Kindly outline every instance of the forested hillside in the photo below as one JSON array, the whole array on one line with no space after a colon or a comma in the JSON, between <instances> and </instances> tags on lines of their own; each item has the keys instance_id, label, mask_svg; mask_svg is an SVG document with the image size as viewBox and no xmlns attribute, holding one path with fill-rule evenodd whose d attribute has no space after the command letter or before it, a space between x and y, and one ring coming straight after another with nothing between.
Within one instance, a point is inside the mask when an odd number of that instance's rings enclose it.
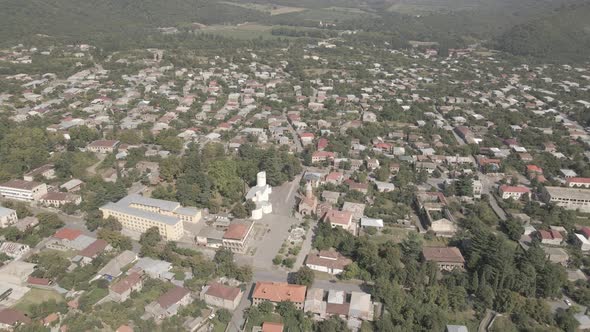
<instances>
[{"instance_id":1,"label":"forested hillside","mask_svg":"<svg viewBox=\"0 0 590 332\"><path fill-rule=\"evenodd\" d=\"M123 45L132 41L140 41L148 35L153 35L158 27L174 27L180 29L190 27L192 23L211 24L233 24L253 22L276 28L280 26L319 27L322 21L326 30L363 30L362 39L372 43L386 41L395 47L404 47L409 40L435 41L447 47L461 47L477 41L494 41L493 45L505 51L518 55L579 60L590 48L590 4L563 7L580 0L526 0L516 1L500 0L494 1L470 0L312 0L172 0L163 2L151 0L32 0L28 1L0 0L0 43L26 42L32 36L42 35L69 41L93 43L99 45L106 40L110 44ZM308 34L298 33L302 36L314 37ZM282 13L280 8L287 8Z\"/></svg>"},{"instance_id":2,"label":"forested hillside","mask_svg":"<svg viewBox=\"0 0 590 332\"><path fill-rule=\"evenodd\" d=\"M143 0L38 0L23 1L13 0L0 0L0 40L5 41L38 34L69 38L86 38L96 34L104 34L113 35L142 32L149 28L189 25L194 22L206 24L223 23L237 23L247 21L256 21L265 15L259 11L228 5L212 0L169 0L165 1Z\"/></svg>"},{"instance_id":3,"label":"forested hillside","mask_svg":"<svg viewBox=\"0 0 590 332\"><path fill-rule=\"evenodd\" d=\"M551 59L578 60L588 60L590 49L590 3L562 8L550 15L524 24L517 25L500 36L497 41L497 48L517 55L539 57Z\"/></svg>"}]
</instances>

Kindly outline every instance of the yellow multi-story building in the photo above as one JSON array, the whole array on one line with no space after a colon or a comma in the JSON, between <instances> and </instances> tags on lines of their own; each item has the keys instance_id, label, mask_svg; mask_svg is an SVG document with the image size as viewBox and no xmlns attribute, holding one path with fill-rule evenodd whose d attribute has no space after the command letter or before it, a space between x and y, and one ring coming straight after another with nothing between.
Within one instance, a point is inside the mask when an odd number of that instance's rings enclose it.
<instances>
[{"instance_id":1,"label":"yellow multi-story building","mask_svg":"<svg viewBox=\"0 0 590 332\"><path fill-rule=\"evenodd\" d=\"M180 203L144 197L136 194L126 197L115 203L109 203L100 208L105 219L112 216L118 220L124 228L133 231L143 233L148 229L153 227L157 227L163 239L175 241L180 239L184 234L183 222L196 223L201 219L201 211L193 207L181 207Z\"/></svg>"}]
</instances>

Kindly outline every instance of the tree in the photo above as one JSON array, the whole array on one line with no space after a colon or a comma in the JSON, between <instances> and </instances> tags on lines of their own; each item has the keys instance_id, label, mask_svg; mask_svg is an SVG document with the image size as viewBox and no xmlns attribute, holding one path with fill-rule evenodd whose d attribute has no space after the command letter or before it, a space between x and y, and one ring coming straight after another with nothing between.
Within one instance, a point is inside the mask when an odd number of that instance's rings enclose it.
<instances>
[{"instance_id":1,"label":"tree","mask_svg":"<svg viewBox=\"0 0 590 332\"><path fill-rule=\"evenodd\" d=\"M339 317L333 316L328 319L317 322L314 327L314 331L319 332L346 332L351 330L347 327L347 323Z\"/></svg>"},{"instance_id":2,"label":"tree","mask_svg":"<svg viewBox=\"0 0 590 332\"><path fill-rule=\"evenodd\" d=\"M578 321L574 316L574 311L571 307L566 310L559 308L555 314L555 319L557 324L563 331L570 332L576 331L580 323Z\"/></svg>"},{"instance_id":3,"label":"tree","mask_svg":"<svg viewBox=\"0 0 590 332\"><path fill-rule=\"evenodd\" d=\"M403 254L404 261L413 260L417 260L422 250L422 242L417 232L410 232L407 238L403 240L401 246Z\"/></svg>"},{"instance_id":4,"label":"tree","mask_svg":"<svg viewBox=\"0 0 590 332\"><path fill-rule=\"evenodd\" d=\"M223 308L217 311L217 319L221 322L225 324L229 323L231 320L232 315L231 314L227 309Z\"/></svg>"},{"instance_id":5,"label":"tree","mask_svg":"<svg viewBox=\"0 0 590 332\"><path fill-rule=\"evenodd\" d=\"M514 241L518 241L524 232L524 226L522 226L521 222L513 218L508 218L507 220L502 223L502 227L503 231L507 234L510 239Z\"/></svg>"},{"instance_id":6,"label":"tree","mask_svg":"<svg viewBox=\"0 0 590 332\"><path fill-rule=\"evenodd\" d=\"M293 283L306 286L309 288L312 286L314 281L315 275L312 269L306 266L302 266L298 271L294 273L293 278Z\"/></svg>"},{"instance_id":7,"label":"tree","mask_svg":"<svg viewBox=\"0 0 590 332\"><path fill-rule=\"evenodd\" d=\"M265 314L269 314L273 312L274 308L274 306L270 301L266 300L265 300L258 305L258 309L259 309L261 313Z\"/></svg>"},{"instance_id":8,"label":"tree","mask_svg":"<svg viewBox=\"0 0 590 332\"><path fill-rule=\"evenodd\" d=\"M139 242L142 246L146 246L153 247L159 244L162 239L159 231L158 227L152 227L148 229L140 236L140 238Z\"/></svg>"}]
</instances>

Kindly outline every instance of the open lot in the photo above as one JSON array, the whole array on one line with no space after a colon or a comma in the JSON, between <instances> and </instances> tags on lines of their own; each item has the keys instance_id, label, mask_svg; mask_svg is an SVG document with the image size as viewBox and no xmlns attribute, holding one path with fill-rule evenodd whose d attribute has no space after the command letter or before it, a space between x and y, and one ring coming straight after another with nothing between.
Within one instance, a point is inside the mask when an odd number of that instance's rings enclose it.
<instances>
[{"instance_id":1,"label":"open lot","mask_svg":"<svg viewBox=\"0 0 590 332\"><path fill-rule=\"evenodd\" d=\"M278 15L299 12L307 10L307 8L300 7L284 6L272 4L266 4L244 3L238 3L226 1L228 2L222 2L222 3L236 6L244 8L256 10L267 13L271 15Z\"/></svg>"},{"instance_id":2,"label":"open lot","mask_svg":"<svg viewBox=\"0 0 590 332\"><path fill-rule=\"evenodd\" d=\"M35 305L53 299L59 302L64 300L62 296L55 291L51 290L46 290L42 289L32 288L28 293L15 304L14 308L22 311L29 312L31 305Z\"/></svg>"}]
</instances>

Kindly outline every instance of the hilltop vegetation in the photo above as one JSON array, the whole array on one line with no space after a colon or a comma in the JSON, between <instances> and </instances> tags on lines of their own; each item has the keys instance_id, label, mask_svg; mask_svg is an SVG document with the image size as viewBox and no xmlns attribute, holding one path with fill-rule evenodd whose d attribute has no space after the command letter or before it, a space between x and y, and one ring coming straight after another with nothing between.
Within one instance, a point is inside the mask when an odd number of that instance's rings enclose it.
<instances>
[{"instance_id":1,"label":"hilltop vegetation","mask_svg":"<svg viewBox=\"0 0 590 332\"><path fill-rule=\"evenodd\" d=\"M585 4L562 8L551 15L516 26L500 36L497 41L499 49L516 55L569 60L588 60L588 53L590 49L590 4Z\"/></svg>"},{"instance_id":2,"label":"hilltop vegetation","mask_svg":"<svg viewBox=\"0 0 590 332\"><path fill-rule=\"evenodd\" d=\"M580 0L528 0L516 1L500 0L491 2L480 0L371 0L367 1L349 0L174 0L163 2L151 0L99 0L90 2L82 0L33 0L25 2L14 0L0 0L0 40L5 43L25 42L32 37L47 36L70 42L114 43L121 46L153 39L158 27L174 27L181 31L191 31L194 23L209 25L234 25L247 22L267 26L269 31L280 26L319 28L332 31L325 33L288 33L292 37L318 38L334 35L343 30L361 30L361 40L370 43L387 42L394 47L406 47L409 40L434 41L448 47L462 47L479 41L494 41L493 45L505 51L518 55L563 59L577 59L589 49L589 29L590 4L557 8Z\"/></svg>"}]
</instances>

